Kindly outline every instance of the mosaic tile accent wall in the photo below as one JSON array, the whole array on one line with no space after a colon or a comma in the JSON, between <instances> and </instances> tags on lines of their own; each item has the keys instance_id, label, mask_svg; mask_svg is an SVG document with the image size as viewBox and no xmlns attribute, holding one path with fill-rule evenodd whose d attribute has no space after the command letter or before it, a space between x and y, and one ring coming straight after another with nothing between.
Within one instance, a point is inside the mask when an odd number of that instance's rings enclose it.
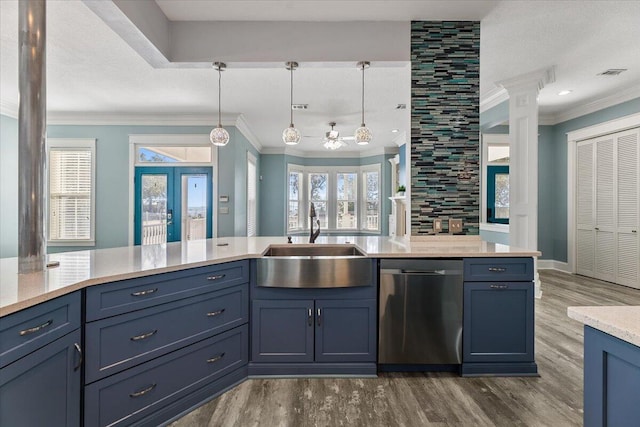
<instances>
[{"instance_id":1,"label":"mosaic tile accent wall","mask_svg":"<svg viewBox=\"0 0 640 427\"><path fill-rule=\"evenodd\" d=\"M448 232L448 219L463 219L462 234L479 235L480 184L479 179L479 78L480 22L472 21L414 21L411 25L412 96L411 113L411 235L424 235L433 233L433 220L438 217L443 218L444 233Z\"/></svg>"}]
</instances>

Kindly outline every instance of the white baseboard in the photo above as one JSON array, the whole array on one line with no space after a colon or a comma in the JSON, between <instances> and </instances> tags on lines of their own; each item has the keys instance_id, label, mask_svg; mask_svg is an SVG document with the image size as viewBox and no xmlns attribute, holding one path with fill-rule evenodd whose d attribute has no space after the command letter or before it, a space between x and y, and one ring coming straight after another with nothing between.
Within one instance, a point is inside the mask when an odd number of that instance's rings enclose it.
<instances>
[{"instance_id":1,"label":"white baseboard","mask_svg":"<svg viewBox=\"0 0 640 427\"><path fill-rule=\"evenodd\" d=\"M571 273L568 263L554 260L537 259L538 269L551 269L560 271L568 273Z\"/></svg>"}]
</instances>

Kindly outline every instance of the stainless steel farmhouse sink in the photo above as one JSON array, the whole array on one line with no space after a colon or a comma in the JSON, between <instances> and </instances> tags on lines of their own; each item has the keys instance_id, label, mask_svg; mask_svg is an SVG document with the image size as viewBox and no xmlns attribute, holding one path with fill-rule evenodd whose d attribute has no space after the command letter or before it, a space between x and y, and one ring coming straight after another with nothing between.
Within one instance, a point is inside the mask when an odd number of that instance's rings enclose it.
<instances>
[{"instance_id":1,"label":"stainless steel farmhouse sink","mask_svg":"<svg viewBox=\"0 0 640 427\"><path fill-rule=\"evenodd\" d=\"M372 263L359 249L351 245L325 245L321 244L305 245L272 245L265 252L262 258L257 258L257 286L264 287L299 288L337 288L367 286L373 285Z\"/></svg>"}]
</instances>

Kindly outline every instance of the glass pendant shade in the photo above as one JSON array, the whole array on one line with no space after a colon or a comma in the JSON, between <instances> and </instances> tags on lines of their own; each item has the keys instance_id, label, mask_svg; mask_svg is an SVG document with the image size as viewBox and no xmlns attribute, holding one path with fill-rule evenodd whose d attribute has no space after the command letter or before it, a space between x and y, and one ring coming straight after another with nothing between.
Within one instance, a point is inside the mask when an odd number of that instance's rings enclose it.
<instances>
[{"instance_id":1,"label":"glass pendant shade","mask_svg":"<svg viewBox=\"0 0 640 427\"><path fill-rule=\"evenodd\" d=\"M230 138L227 130L220 126L213 129L210 133L210 141L213 145L220 146L224 146L228 143Z\"/></svg>"},{"instance_id":2,"label":"glass pendant shade","mask_svg":"<svg viewBox=\"0 0 640 427\"><path fill-rule=\"evenodd\" d=\"M230 139L229 134L222 126L221 121L221 72L226 68L226 64L221 62L214 62L214 67L218 72L218 123L217 127L213 129L210 133L210 141L213 145L218 146L226 146Z\"/></svg>"},{"instance_id":3,"label":"glass pendant shade","mask_svg":"<svg viewBox=\"0 0 640 427\"><path fill-rule=\"evenodd\" d=\"M355 132L355 142L359 145L366 145L370 143L373 137L372 131L366 127L364 119L365 80L364 75L364 70L370 66L370 64L368 61L362 61L357 64L358 68L362 70L362 96L361 100L362 104L362 117L361 126Z\"/></svg>"},{"instance_id":4,"label":"glass pendant shade","mask_svg":"<svg viewBox=\"0 0 640 427\"><path fill-rule=\"evenodd\" d=\"M300 132L292 124L284 130L282 134L282 138L284 143L288 145L295 145L299 143L301 138Z\"/></svg>"},{"instance_id":5,"label":"glass pendant shade","mask_svg":"<svg viewBox=\"0 0 640 427\"><path fill-rule=\"evenodd\" d=\"M372 139L373 135L370 129L366 127L363 122L362 126L355 130L355 142L359 145L366 145L370 143Z\"/></svg>"},{"instance_id":6,"label":"glass pendant shade","mask_svg":"<svg viewBox=\"0 0 640 427\"><path fill-rule=\"evenodd\" d=\"M297 62L290 61L285 64L287 69L290 71L290 125L283 130L282 137L283 142L287 145L295 145L299 143L301 139L301 135L298 129L296 129L293 123L293 72L298 66Z\"/></svg>"}]
</instances>

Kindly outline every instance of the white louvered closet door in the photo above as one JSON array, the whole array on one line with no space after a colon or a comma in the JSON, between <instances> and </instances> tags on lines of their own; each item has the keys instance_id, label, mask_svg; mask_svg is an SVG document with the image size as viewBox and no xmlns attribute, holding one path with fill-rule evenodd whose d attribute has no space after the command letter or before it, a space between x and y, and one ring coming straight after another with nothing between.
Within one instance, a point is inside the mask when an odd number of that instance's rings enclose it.
<instances>
[{"instance_id":1,"label":"white louvered closet door","mask_svg":"<svg viewBox=\"0 0 640 427\"><path fill-rule=\"evenodd\" d=\"M596 158L595 162L596 178L595 190L596 194L595 225L595 278L615 282L616 266L616 241L615 212L616 208L615 181L615 145L613 135L596 140Z\"/></svg>"},{"instance_id":2,"label":"white louvered closet door","mask_svg":"<svg viewBox=\"0 0 640 427\"><path fill-rule=\"evenodd\" d=\"M595 259L595 236L594 205L595 201L594 194L594 152L595 146L593 141L584 141L577 144L577 182L576 241L577 261L576 272L580 274L593 277L595 273L594 263Z\"/></svg>"},{"instance_id":3,"label":"white louvered closet door","mask_svg":"<svg viewBox=\"0 0 640 427\"><path fill-rule=\"evenodd\" d=\"M639 186L640 174L640 159L639 155L640 131L637 129L616 134L617 152L617 261L616 282L631 287L640 288L640 252L638 232L640 218L639 196L640 190Z\"/></svg>"}]
</instances>

